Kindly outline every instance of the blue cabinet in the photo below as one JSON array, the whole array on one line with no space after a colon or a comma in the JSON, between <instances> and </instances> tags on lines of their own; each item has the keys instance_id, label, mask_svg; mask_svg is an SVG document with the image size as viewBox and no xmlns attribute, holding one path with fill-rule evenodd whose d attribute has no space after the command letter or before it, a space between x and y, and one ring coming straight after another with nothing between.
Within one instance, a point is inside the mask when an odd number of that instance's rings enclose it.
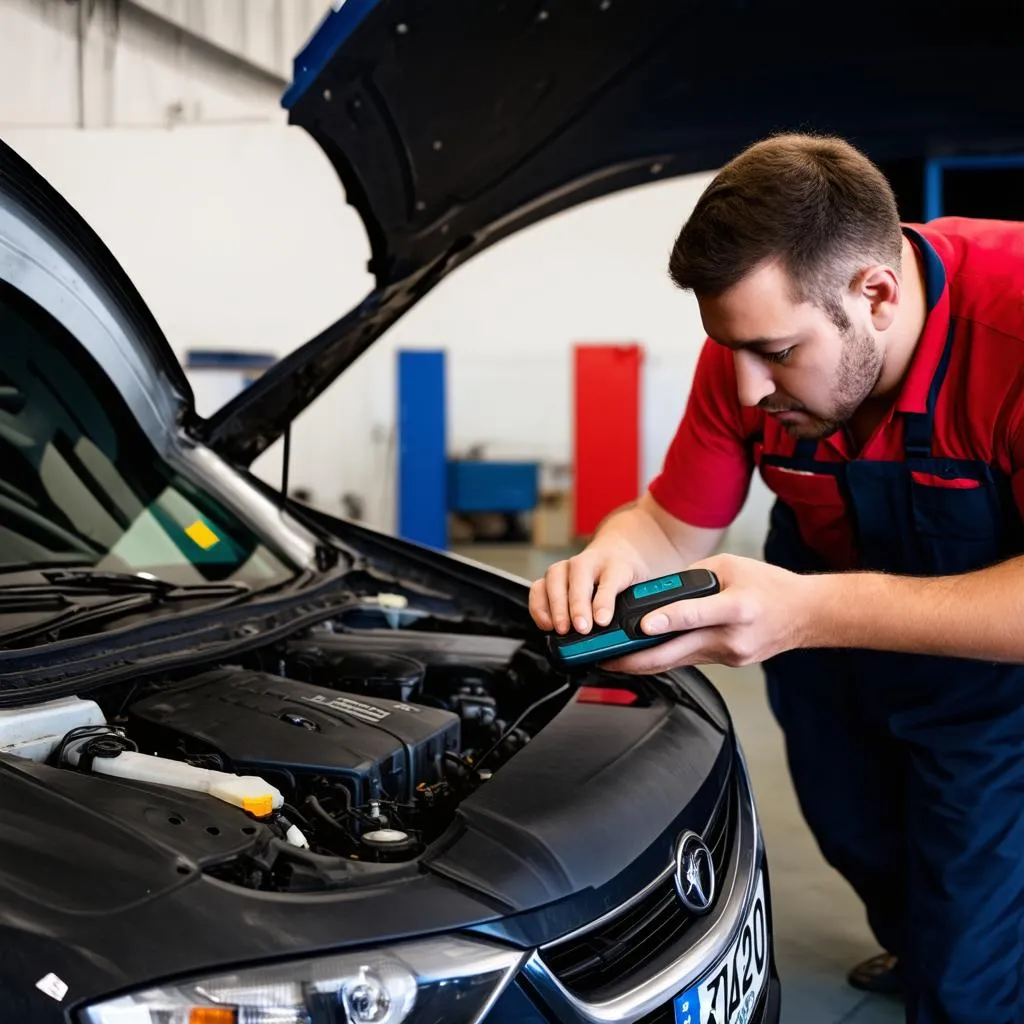
<instances>
[{"instance_id":1,"label":"blue cabinet","mask_svg":"<svg viewBox=\"0 0 1024 1024\"><path fill-rule=\"evenodd\" d=\"M537 506L539 489L539 464L534 462L518 462L471 460L448 460L448 509L458 513L483 512L516 512L531 511Z\"/></svg>"}]
</instances>

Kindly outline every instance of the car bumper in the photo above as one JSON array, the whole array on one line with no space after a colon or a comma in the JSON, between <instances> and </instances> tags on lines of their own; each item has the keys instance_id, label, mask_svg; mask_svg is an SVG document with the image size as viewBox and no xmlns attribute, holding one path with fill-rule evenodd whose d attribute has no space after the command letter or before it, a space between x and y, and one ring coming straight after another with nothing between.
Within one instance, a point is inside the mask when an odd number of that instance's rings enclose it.
<instances>
[{"instance_id":1,"label":"car bumper","mask_svg":"<svg viewBox=\"0 0 1024 1024\"><path fill-rule=\"evenodd\" d=\"M727 869L721 883L721 896L711 913L695 922L674 950L674 957L608 986L599 1001L588 1001L569 990L545 963L543 949L535 952L487 1015L486 1024L551 1020L574 1024L675 1024L674 998L715 971L728 954L753 904L759 875L763 881L767 920L768 964L763 986L746 1024L778 1024L782 996L773 954L771 902L767 863L749 779L740 756L736 779L738 805Z\"/></svg>"},{"instance_id":2,"label":"car bumper","mask_svg":"<svg viewBox=\"0 0 1024 1024\"><path fill-rule=\"evenodd\" d=\"M530 993L520 980L508 987L481 1024L550 1024L554 1020L577 1023L586 1019L563 1013L554 1018L539 1005L535 993ZM747 1024L779 1024L781 1013L781 990L779 980L773 969L754 1013ZM676 1024L676 1017L671 1002L653 1014L641 1019L640 1024Z\"/></svg>"}]
</instances>

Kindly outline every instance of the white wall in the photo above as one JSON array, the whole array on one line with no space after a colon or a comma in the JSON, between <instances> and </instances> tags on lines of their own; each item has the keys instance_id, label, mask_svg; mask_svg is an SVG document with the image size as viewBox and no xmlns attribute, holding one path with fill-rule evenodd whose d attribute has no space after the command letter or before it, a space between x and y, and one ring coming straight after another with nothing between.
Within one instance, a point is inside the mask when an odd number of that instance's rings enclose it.
<instances>
[{"instance_id":1,"label":"white wall","mask_svg":"<svg viewBox=\"0 0 1024 1024\"><path fill-rule=\"evenodd\" d=\"M269 72L284 76L290 76L292 56L304 45L312 26L318 23L328 9L327 0L133 0L134 4L157 14L169 22L205 39Z\"/></svg>"},{"instance_id":2,"label":"white wall","mask_svg":"<svg viewBox=\"0 0 1024 1024\"><path fill-rule=\"evenodd\" d=\"M707 179L699 176L647 186L585 205L525 230L472 260L427 296L298 420L293 438L293 485L310 487L319 505L337 512L342 491L355 491L367 501L369 521L391 530L393 521L394 352L399 347L442 347L448 352L450 448L454 452L483 443L490 455L568 462L571 442L571 347L574 342L639 342L645 347L644 480L655 473L681 414L703 334L694 301L673 287L665 274L668 247ZM191 347L226 347L286 354L345 312L371 289L366 235L325 158L301 129L270 125L123 131L7 130L3 137L53 182L96 228L133 277L181 358ZM758 550L763 532L768 494L755 479L754 498L729 537L733 550ZM279 454L272 450L256 466L269 479L279 478Z\"/></svg>"}]
</instances>

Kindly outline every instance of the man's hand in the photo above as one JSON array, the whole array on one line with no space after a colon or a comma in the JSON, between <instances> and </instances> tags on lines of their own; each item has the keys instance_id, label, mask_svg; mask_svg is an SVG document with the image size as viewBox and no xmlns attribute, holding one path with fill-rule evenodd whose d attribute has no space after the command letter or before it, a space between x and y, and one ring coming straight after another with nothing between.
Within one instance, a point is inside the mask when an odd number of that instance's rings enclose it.
<instances>
[{"instance_id":1,"label":"man's hand","mask_svg":"<svg viewBox=\"0 0 1024 1024\"><path fill-rule=\"evenodd\" d=\"M645 578L646 569L627 545L606 544L592 546L570 559L557 562L550 566L544 578L533 582L530 593L529 606L532 617L542 629L565 633L572 627L583 634L589 632L594 621L600 626L607 625L613 615L617 594L628 586Z\"/></svg>"},{"instance_id":2,"label":"man's hand","mask_svg":"<svg viewBox=\"0 0 1024 1024\"><path fill-rule=\"evenodd\" d=\"M672 603L646 615L640 628L650 635L686 630L685 634L650 649L603 663L606 669L634 674L652 674L682 665L721 664L734 667L760 662L780 652L807 644L807 638L814 635L815 597L814 577L802 576L757 560L723 554L700 562L688 568L706 568L717 574L722 588L719 594Z\"/></svg>"},{"instance_id":3,"label":"man's hand","mask_svg":"<svg viewBox=\"0 0 1024 1024\"><path fill-rule=\"evenodd\" d=\"M714 551L725 529L699 528L674 519L646 492L635 505L613 514L601 527L589 545L575 557L552 564L544 577L532 583L529 601L530 614L540 629L564 634L572 627L587 634L595 623L606 626L613 616L617 594L632 584L679 570Z\"/></svg>"}]
</instances>

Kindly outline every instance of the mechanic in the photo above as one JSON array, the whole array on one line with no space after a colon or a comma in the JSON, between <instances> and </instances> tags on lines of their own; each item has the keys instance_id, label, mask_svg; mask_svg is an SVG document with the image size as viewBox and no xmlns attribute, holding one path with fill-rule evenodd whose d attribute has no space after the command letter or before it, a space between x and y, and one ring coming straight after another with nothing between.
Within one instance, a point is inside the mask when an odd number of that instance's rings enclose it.
<instances>
[{"instance_id":1,"label":"mechanic","mask_svg":"<svg viewBox=\"0 0 1024 1024\"><path fill-rule=\"evenodd\" d=\"M954 218L903 226L888 180L866 156L841 139L793 134L764 139L738 155L709 184L675 242L668 269L676 285L695 294L706 334L685 412L658 476L637 504L609 516L580 555L553 565L531 588L530 611L540 628L562 632L608 623L616 594L633 583L698 564L720 576L720 594L654 611L643 624L646 632L689 631L658 646L606 663L612 670L647 674L682 665L763 663L771 707L785 735L788 763L802 809L825 857L857 891L883 953L850 971L852 985L902 993L910 1022L1024 1021L1022 928L1024 917L1024 558L1024 224ZM763 561L713 553L744 503L755 467L775 495Z\"/></svg>"}]
</instances>

